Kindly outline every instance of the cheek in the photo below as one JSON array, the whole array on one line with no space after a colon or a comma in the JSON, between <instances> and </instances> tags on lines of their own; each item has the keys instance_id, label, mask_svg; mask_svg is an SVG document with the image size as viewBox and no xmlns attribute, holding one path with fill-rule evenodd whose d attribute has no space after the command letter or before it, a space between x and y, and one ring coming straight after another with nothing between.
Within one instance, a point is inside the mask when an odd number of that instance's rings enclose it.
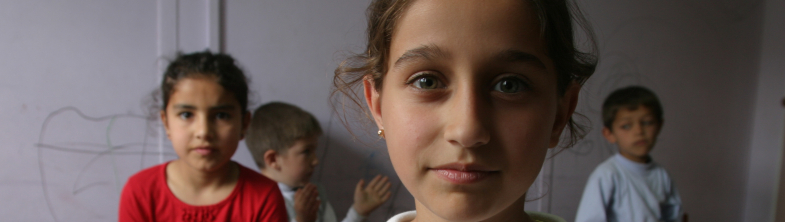
<instances>
[{"instance_id":1,"label":"cheek","mask_svg":"<svg viewBox=\"0 0 785 222\"><path fill-rule=\"evenodd\" d=\"M403 180L414 177L418 171L426 152L427 148L437 142L440 134L439 128L440 124L440 116L436 110L414 104L409 102L396 100L393 96L387 96L382 102L382 118L385 130L385 139L390 155L391 160L396 171Z\"/></svg>"},{"instance_id":2,"label":"cheek","mask_svg":"<svg viewBox=\"0 0 785 222\"><path fill-rule=\"evenodd\" d=\"M534 175L532 178L536 177L536 173L529 173L539 171L545 156L550 139L552 127L555 121L555 112L548 112L549 107L532 107L531 109L506 112L502 112L495 121L497 123L495 128L496 140L502 148L503 152L498 153L496 158L506 160L507 164L511 165L510 170L515 171L520 171L524 175Z\"/></svg>"},{"instance_id":3,"label":"cheek","mask_svg":"<svg viewBox=\"0 0 785 222\"><path fill-rule=\"evenodd\" d=\"M174 121L169 121L169 127L167 130L167 135L170 140L175 148L182 146L186 143L187 143L188 137L188 130L187 126L186 126L180 122Z\"/></svg>"}]
</instances>

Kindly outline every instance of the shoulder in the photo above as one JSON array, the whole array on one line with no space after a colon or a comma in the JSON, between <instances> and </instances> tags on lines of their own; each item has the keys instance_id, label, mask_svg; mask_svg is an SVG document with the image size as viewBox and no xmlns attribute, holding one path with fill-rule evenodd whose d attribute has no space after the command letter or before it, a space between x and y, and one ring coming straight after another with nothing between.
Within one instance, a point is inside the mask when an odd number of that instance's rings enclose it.
<instances>
[{"instance_id":1,"label":"shoulder","mask_svg":"<svg viewBox=\"0 0 785 222\"><path fill-rule=\"evenodd\" d=\"M396 215L389 219L387 222L408 222L413 221L416 215L416 211L406 211L408 212L403 212Z\"/></svg>"},{"instance_id":2,"label":"shoulder","mask_svg":"<svg viewBox=\"0 0 785 222\"><path fill-rule=\"evenodd\" d=\"M280 193L280 191L276 182L264 176L257 172L237 163L240 172L239 176L240 176L239 180L243 183L243 187L244 191L253 191L265 193L273 191Z\"/></svg>"},{"instance_id":3,"label":"shoulder","mask_svg":"<svg viewBox=\"0 0 785 222\"><path fill-rule=\"evenodd\" d=\"M564 219L555 215L539 212L529 211L525 212L529 215L529 217L533 219L533 221L538 222L566 222Z\"/></svg>"},{"instance_id":4,"label":"shoulder","mask_svg":"<svg viewBox=\"0 0 785 222\"><path fill-rule=\"evenodd\" d=\"M596 167L595 169L590 176L590 180L595 179L609 179L615 177L618 172L618 167L614 159L614 156L612 156L606 160Z\"/></svg>"},{"instance_id":5,"label":"shoulder","mask_svg":"<svg viewBox=\"0 0 785 222\"><path fill-rule=\"evenodd\" d=\"M167 192L169 192L165 182L165 171L167 163L163 163L143 170L135 174L129 178L124 187L121 194L119 206L119 221L150 221L155 205L161 203L165 203L168 197Z\"/></svg>"},{"instance_id":6,"label":"shoulder","mask_svg":"<svg viewBox=\"0 0 785 222\"><path fill-rule=\"evenodd\" d=\"M670 173L663 167L655 162L652 167L651 172L652 172L664 182L668 183L672 183L673 182L671 178Z\"/></svg>"},{"instance_id":7,"label":"shoulder","mask_svg":"<svg viewBox=\"0 0 785 222\"><path fill-rule=\"evenodd\" d=\"M240 172L237 185L235 204L239 204L242 212L246 212L252 215L260 221L285 221L287 217L286 206L285 208L284 200L277 183L262 175L236 162Z\"/></svg>"},{"instance_id":8,"label":"shoulder","mask_svg":"<svg viewBox=\"0 0 785 222\"><path fill-rule=\"evenodd\" d=\"M158 188L162 182L165 182L165 172L168 162L162 164L156 165L142 170L130 177L126 183L124 188L124 192L143 191L148 191L152 189Z\"/></svg>"}]
</instances>

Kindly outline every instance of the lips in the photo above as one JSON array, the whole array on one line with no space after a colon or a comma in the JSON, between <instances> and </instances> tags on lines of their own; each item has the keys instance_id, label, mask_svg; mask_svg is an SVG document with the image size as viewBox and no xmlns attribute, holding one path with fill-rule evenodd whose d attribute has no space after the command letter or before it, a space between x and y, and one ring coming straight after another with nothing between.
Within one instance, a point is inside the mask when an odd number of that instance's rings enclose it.
<instances>
[{"instance_id":1,"label":"lips","mask_svg":"<svg viewBox=\"0 0 785 222\"><path fill-rule=\"evenodd\" d=\"M638 140L640 141L636 141L633 145L638 146L642 146L647 144L649 143L645 140Z\"/></svg>"},{"instance_id":2,"label":"lips","mask_svg":"<svg viewBox=\"0 0 785 222\"><path fill-rule=\"evenodd\" d=\"M215 150L214 148L206 147L198 147L193 149L192 150L192 151L198 153L196 154L205 155L209 155L215 152Z\"/></svg>"},{"instance_id":3,"label":"lips","mask_svg":"<svg viewBox=\"0 0 785 222\"><path fill-rule=\"evenodd\" d=\"M469 184L481 181L486 178L498 172L488 167L477 165L471 164L467 164L453 163L435 167L430 169L432 171L440 178L449 182L456 184Z\"/></svg>"}]
</instances>

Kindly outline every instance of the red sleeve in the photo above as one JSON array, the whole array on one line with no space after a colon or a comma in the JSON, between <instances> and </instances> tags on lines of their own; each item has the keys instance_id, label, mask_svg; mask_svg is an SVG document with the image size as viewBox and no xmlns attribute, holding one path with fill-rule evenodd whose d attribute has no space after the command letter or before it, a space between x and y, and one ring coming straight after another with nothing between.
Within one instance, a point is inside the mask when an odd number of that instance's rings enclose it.
<instances>
[{"instance_id":1,"label":"red sleeve","mask_svg":"<svg viewBox=\"0 0 785 222\"><path fill-rule=\"evenodd\" d=\"M273 185L265 197L264 202L259 213L257 221L262 221L266 222L270 221L285 222L289 221L287 212L284 200L282 195L277 185L278 184L273 183Z\"/></svg>"},{"instance_id":2,"label":"red sleeve","mask_svg":"<svg viewBox=\"0 0 785 222\"><path fill-rule=\"evenodd\" d=\"M138 177L131 177L125 185L121 194L119 210L119 222L131 222L152 221L150 216L151 214L151 206L149 206L149 200L146 199L147 196L136 179Z\"/></svg>"},{"instance_id":3,"label":"red sleeve","mask_svg":"<svg viewBox=\"0 0 785 222\"><path fill-rule=\"evenodd\" d=\"M289 221L285 203L281 192L276 182L256 172L238 164L241 169L241 179L244 184L244 191L242 197L239 198L244 206L248 206L247 210L251 217L250 221L277 222L287 222Z\"/></svg>"}]
</instances>

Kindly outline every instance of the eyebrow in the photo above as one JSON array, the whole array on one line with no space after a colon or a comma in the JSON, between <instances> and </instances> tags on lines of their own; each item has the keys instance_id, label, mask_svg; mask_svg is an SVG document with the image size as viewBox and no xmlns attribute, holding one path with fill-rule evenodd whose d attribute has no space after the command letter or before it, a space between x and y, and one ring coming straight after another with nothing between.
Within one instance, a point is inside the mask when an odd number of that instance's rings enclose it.
<instances>
[{"instance_id":1,"label":"eyebrow","mask_svg":"<svg viewBox=\"0 0 785 222\"><path fill-rule=\"evenodd\" d=\"M407 63L415 61L419 59L432 60L436 58L444 58L448 56L446 52L442 50L437 46L433 45L424 45L419 47L409 50L399 57L394 64L393 68L397 68ZM508 49L496 54L493 58L498 61L502 61L510 63L532 63L537 66L542 68L546 68L544 63L535 55L515 49Z\"/></svg>"},{"instance_id":2,"label":"eyebrow","mask_svg":"<svg viewBox=\"0 0 785 222\"><path fill-rule=\"evenodd\" d=\"M518 50L513 49L509 49L497 54L495 57L497 60L512 63L531 63L545 69L545 64L535 55Z\"/></svg>"},{"instance_id":3,"label":"eyebrow","mask_svg":"<svg viewBox=\"0 0 785 222\"><path fill-rule=\"evenodd\" d=\"M230 104L226 104L224 105L220 105L208 108L211 110L224 110L233 109L237 106ZM175 104L173 107L176 109L181 109L192 110L197 109L196 106L185 104Z\"/></svg>"},{"instance_id":4,"label":"eyebrow","mask_svg":"<svg viewBox=\"0 0 785 222\"><path fill-rule=\"evenodd\" d=\"M403 65L403 64L418 60L419 59L432 60L436 58L443 58L447 57L447 54L437 46L433 45L425 45L408 50L397 59L392 68L397 68Z\"/></svg>"}]
</instances>

